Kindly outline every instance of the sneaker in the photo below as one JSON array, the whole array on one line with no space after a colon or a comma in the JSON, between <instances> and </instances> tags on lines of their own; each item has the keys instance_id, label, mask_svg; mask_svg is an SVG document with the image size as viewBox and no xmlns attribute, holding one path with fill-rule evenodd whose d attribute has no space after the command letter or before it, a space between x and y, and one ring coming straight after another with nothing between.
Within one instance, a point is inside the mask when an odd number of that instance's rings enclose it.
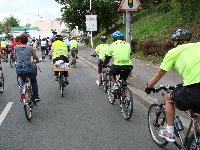
<instances>
[{"instance_id":1,"label":"sneaker","mask_svg":"<svg viewBox=\"0 0 200 150\"><path fill-rule=\"evenodd\" d=\"M175 137L174 133L172 134L168 133L166 129L161 130L159 132L159 136L165 139L169 142L175 142Z\"/></svg>"},{"instance_id":2,"label":"sneaker","mask_svg":"<svg viewBox=\"0 0 200 150\"><path fill-rule=\"evenodd\" d=\"M76 54L76 59L78 59L78 56Z\"/></svg>"},{"instance_id":3,"label":"sneaker","mask_svg":"<svg viewBox=\"0 0 200 150\"><path fill-rule=\"evenodd\" d=\"M98 86L100 86L102 84L98 81L100 80L96 80L97 87Z\"/></svg>"},{"instance_id":4,"label":"sneaker","mask_svg":"<svg viewBox=\"0 0 200 150\"><path fill-rule=\"evenodd\" d=\"M40 99L38 95L36 98L35 96L35 101L38 102L42 100Z\"/></svg>"},{"instance_id":5,"label":"sneaker","mask_svg":"<svg viewBox=\"0 0 200 150\"><path fill-rule=\"evenodd\" d=\"M116 84L114 84L111 90L112 93L116 93L114 92L119 89L118 85Z\"/></svg>"}]
</instances>

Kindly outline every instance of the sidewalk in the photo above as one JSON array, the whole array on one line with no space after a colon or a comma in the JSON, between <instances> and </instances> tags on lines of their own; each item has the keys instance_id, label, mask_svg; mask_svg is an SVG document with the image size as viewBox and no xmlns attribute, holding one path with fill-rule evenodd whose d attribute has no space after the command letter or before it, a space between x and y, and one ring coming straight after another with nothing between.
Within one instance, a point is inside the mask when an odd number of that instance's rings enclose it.
<instances>
[{"instance_id":1,"label":"sidewalk","mask_svg":"<svg viewBox=\"0 0 200 150\"><path fill-rule=\"evenodd\" d=\"M163 99L160 93L148 95L144 92L144 89L146 85L149 80L154 74L158 70L159 66L149 62L143 61L136 59L134 59L133 62L133 69L131 77L129 77L128 82L130 85L129 87L132 92L137 96L137 99L148 108L152 103L161 101ZM88 48L84 47L79 47L79 58L84 62L94 69L97 70L97 64L98 58L95 58L91 56L92 50ZM162 84L167 85L175 85L181 83L181 79L180 78L175 72L172 71L168 73L156 84L158 86ZM181 112L177 110L176 110L180 117L183 123L186 127L189 126L189 118L185 112Z\"/></svg>"}]
</instances>

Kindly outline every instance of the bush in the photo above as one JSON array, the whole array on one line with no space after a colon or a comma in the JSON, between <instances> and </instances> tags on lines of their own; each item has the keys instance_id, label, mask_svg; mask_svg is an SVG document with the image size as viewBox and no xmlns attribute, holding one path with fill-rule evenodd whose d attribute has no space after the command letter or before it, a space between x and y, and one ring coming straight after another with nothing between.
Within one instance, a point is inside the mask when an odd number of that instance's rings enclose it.
<instances>
[{"instance_id":1,"label":"bush","mask_svg":"<svg viewBox=\"0 0 200 150\"><path fill-rule=\"evenodd\" d=\"M132 39L131 42L131 48L132 52L135 52L136 51L137 41L134 39Z\"/></svg>"},{"instance_id":2,"label":"bush","mask_svg":"<svg viewBox=\"0 0 200 150\"><path fill-rule=\"evenodd\" d=\"M146 40L142 42L141 41L140 48L142 51L144 55L151 55L164 56L168 51L169 50L173 48L174 46L172 42L171 41L167 41L160 43L162 42L158 42L154 40L150 39L151 40Z\"/></svg>"}]
</instances>

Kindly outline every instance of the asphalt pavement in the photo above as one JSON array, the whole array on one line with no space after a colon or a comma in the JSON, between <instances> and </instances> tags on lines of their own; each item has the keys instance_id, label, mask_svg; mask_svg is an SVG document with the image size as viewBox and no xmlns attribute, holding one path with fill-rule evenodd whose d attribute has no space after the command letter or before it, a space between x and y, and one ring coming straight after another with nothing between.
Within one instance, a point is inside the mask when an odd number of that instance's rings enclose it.
<instances>
[{"instance_id":1,"label":"asphalt pavement","mask_svg":"<svg viewBox=\"0 0 200 150\"><path fill-rule=\"evenodd\" d=\"M3 117L3 120L0 126L0 150L83 150L159 150L160 148L152 142L151 137L150 139L147 123L147 108L142 104L140 102L138 97L134 95L134 112L132 118L128 121L126 121L122 118L118 102L112 105L108 102L107 96L101 87L98 87L95 82L97 77L96 71L78 59L77 68L71 70L69 74L69 80L70 84L64 89L64 98L61 97L58 82L54 81L54 77L51 70L51 62L48 60L39 64L42 72L38 74L38 82L41 101L33 110L33 117L30 123L28 122L25 117L22 104L19 100L20 97L16 80L15 68L10 68L9 64L3 64L5 79L5 92L0 97L0 120L5 109L8 111L7 115ZM170 150L177 149L173 144L168 144L165 149ZM11 105L9 110L7 104ZM13 102L12 106L9 102Z\"/></svg>"}]
</instances>

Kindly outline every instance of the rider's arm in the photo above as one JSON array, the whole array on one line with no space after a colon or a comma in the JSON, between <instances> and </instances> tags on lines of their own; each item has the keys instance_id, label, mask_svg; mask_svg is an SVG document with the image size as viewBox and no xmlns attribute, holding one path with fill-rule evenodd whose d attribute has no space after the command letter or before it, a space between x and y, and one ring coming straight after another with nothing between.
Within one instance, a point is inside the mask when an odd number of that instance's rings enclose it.
<instances>
[{"instance_id":1,"label":"rider's arm","mask_svg":"<svg viewBox=\"0 0 200 150\"><path fill-rule=\"evenodd\" d=\"M147 88L152 88L163 76L166 72L165 70L161 69L159 69L153 77L152 77L147 86L149 87Z\"/></svg>"},{"instance_id":2,"label":"rider's arm","mask_svg":"<svg viewBox=\"0 0 200 150\"><path fill-rule=\"evenodd\" d=\"M35 59L38 63L39 61L39 60L38 56L37 56L35 51L34 50L32 54L34 61Z\"/></svg>"}]
</instances>

